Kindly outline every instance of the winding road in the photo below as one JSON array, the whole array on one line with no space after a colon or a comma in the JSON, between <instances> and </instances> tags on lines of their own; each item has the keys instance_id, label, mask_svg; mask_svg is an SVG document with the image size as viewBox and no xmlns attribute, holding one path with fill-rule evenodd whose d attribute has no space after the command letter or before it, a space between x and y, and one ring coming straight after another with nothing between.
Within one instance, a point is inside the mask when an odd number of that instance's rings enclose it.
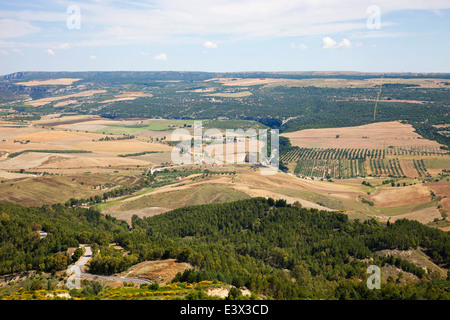
<instances>
[{"instance_id":1,"label":"winding road","mask_svg":"<svg viewBox=\"0 0 450 320\"><path fill-rule=\"evenodd\" d=\"M82 277L100 280L117 281L130 282L140 284L152 284L152 282L147 280L135 278L131 278L115 276L111 276L97 275L83 272L82 269L89 261L92 257L92 251L90 247L82 245L85 250L83 255L75 264L68 266L67 273L72 275L67 279L67 286L69 289L80 288L80 280Z\"/></svg>"}]
</instances>

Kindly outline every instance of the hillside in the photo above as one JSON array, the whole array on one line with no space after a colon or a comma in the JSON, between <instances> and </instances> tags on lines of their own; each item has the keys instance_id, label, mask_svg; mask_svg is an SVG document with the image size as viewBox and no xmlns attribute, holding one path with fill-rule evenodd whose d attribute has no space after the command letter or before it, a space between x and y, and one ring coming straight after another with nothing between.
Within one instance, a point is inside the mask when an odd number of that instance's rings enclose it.
<instances>
[{"instance_id":1,"label":"hillside","mask_svg":"<svg viewBox=\"0 0 450 320\"><path fill-rule=\"evenodd\" d=\"M196 283L207 280L216 283L220 282L240 288L245 287L256 294L277 299L321 299L360 298L364 299L449 298L448 281L434 272L430 273L404 258L392 258L377 254L378 250L395 249L402 251L412 249L419 250L431 261L443 270L447 270L450 263L450 239L449 234L412 221L400 220L387 226L372 220L362 223L357 221L351 222L345 214L305 209L288 205L282 200L255 198L227 203L187 207L174 210L154 217L142 219L134 216L132 232L113 219L103 217L94 211L66 209L58 206L28 209L18 206L3 206L0 224L2 273L30 270L50 270L57 271L65 268L67 264L59 259L70 246L76 246L79 240L98 247L101 251L94 255L89 268L92 273L108 274L122 272L131 265L148 260L173 259L191 264L197 269L188 269L176 275L174 282ZM387 268L390 264L417 277L406 283L383 282L383 289L375 292L367 289L364 282L367 277L366 268L372 264ZM50 235L43 240L30 240L38 225ZM127 250L126 254L108 245L113 241ZM42 247L38 254L29 248L33 244ZM432 280L433 286L426 285Z\"/></svg>"}]
</instances>

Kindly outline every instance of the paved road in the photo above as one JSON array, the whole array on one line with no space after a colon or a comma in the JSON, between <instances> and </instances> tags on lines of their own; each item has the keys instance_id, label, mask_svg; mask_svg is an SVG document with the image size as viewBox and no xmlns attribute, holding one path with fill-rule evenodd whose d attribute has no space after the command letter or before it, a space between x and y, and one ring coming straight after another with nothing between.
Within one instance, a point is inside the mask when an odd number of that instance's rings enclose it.
<instances>
[{"instance_id":1,"label":"paved road","mask_svg":"<svg viewBox=\"0 0 450 320\"><path fill-rule=\"evenodd\" d=\"M81 258L74 264L70 266L67 271L68 274L72 274L67 281L67 286L71 289L76 288L80 288L80 277L95 279L113 281L118 281L131 282L139 284L152 284L152 282L147 280L142 279L122 277L116 276L109 276L97 275L83 272L82 269L88 262L92 257L92 251L90 247L81 245L86 250Z\"/></svg>"}]
</instances>

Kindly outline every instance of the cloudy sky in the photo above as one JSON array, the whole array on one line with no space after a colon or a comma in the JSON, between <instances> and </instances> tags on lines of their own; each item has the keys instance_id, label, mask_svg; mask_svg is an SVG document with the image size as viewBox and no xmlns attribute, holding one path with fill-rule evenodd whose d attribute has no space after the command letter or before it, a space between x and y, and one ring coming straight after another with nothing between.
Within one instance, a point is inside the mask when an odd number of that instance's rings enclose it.
<instances>
[{"instance_id":1,"label":"cloudy sky","mask_svg":"<svg viewBox=\"0 0 450 320\"><path fill-rule=\"evenodd\" d=\"M198 71L287 71L336 70L398 72L450 72L450 1L446 0L197 0L130 1L116 0L68 1L63 0L31 1L0 0L0 74L22 71L153 70Z\"/></svg>"}]
</instances>

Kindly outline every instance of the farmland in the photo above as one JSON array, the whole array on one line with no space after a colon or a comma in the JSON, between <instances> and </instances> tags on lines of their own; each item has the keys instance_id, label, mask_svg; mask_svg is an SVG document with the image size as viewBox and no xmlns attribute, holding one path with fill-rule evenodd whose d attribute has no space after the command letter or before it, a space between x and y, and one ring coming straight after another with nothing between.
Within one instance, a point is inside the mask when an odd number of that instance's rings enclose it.
<instances>
[{"instance_id":1,"label":"farmland","mask_svg":"<svg viewBox=\"0 0 450 320\"><path fill-rule=\"evenodd\" d=\"M0 296L6 299L144 299L227 298L234 286L256 297L285 298L339 298L343 293L339 286L362 284L367 259L375 259L391 277L389 290L398 290L395 280L409 289L409 281L442 281L448 267L445 243L450 224L450 168L449 141L446 132L448 120L448 75L417 76L345 73L243 73L229 74L203 73L101 73L26 74L19 79L0 81L0 89L10 93L1 96L0 151L0 226L6 226L16 243L2 251L1 272L43 272L23 281L23 289L11 283L9 292L0 290ZM227 129L279 129L281 170L273 175L261 175L262 164L247 163L248 139L243 140L247 150L237 153L238 137L224 154L239 158L243 163L175 164L172 158L173 147L180 142L171 139L177 128L192 135L195 120L202 120L203 134L209 129L219 129L223 135ZM118 276L148 279L160 285L136 287L117 282L96 284L85 281L83 290L68 291L61 282L58 291L51 285L58 255L69 258L80 243L89 243L98 249L91 266L94 273L106 270ZM26 234L39 249L21 248L21 233ZM50 241L36 242L34 231L40 228L48 232ZM205 137L201 149L210 156L214 153L211 137ZM45 283L49 290L32 290L32 281ZM376 255L379 248L395 253L395 258ZM431 270L439 271L439 275L416 266L417 257ZM374 122L374 104L381 86L381 91ZM193 148L186 147L180 154L193 154ZM66 279L60 267L56 276Z\"/></svg>"},{"instance_id":2,"label":"farmland","mask_svg":"<svg viewBox=\"0 0 450 320\"><path fill-rule=\"evenodd\" d=\"M425 178L438 175L448 168L450 158L448 152L435 142L424 139L414 132L411 126L395 122L390 123L380 123L356 127L349 127L330 129L310 129L284 134L282 136L289 138L293 146L284 152L280 159L296 174L307 177L322 178L354 178L358 177ZM432 166L432 175L427 169L426 163Z\"/></svg>"},{"instance_id":3,"label":"farmland","mask_svg":"<svg viewBox=\"0 0 450 320\"><path fill-rule=\"evenodd\" d=\"M293 172L301 176L319 178L345 178L368 177L389 177L400 178L404 177L427 178L432 176L427 169L426 163L433 167L434 176L448 168L450 158L447 154L438 149L432 149L422 148L418 150L406 148L371 149L346 149L330 148L326 149L316 148L294 148L283 154L280 160L289 166L291 163L296 164Z\"/></svg>"}]
</instances>

